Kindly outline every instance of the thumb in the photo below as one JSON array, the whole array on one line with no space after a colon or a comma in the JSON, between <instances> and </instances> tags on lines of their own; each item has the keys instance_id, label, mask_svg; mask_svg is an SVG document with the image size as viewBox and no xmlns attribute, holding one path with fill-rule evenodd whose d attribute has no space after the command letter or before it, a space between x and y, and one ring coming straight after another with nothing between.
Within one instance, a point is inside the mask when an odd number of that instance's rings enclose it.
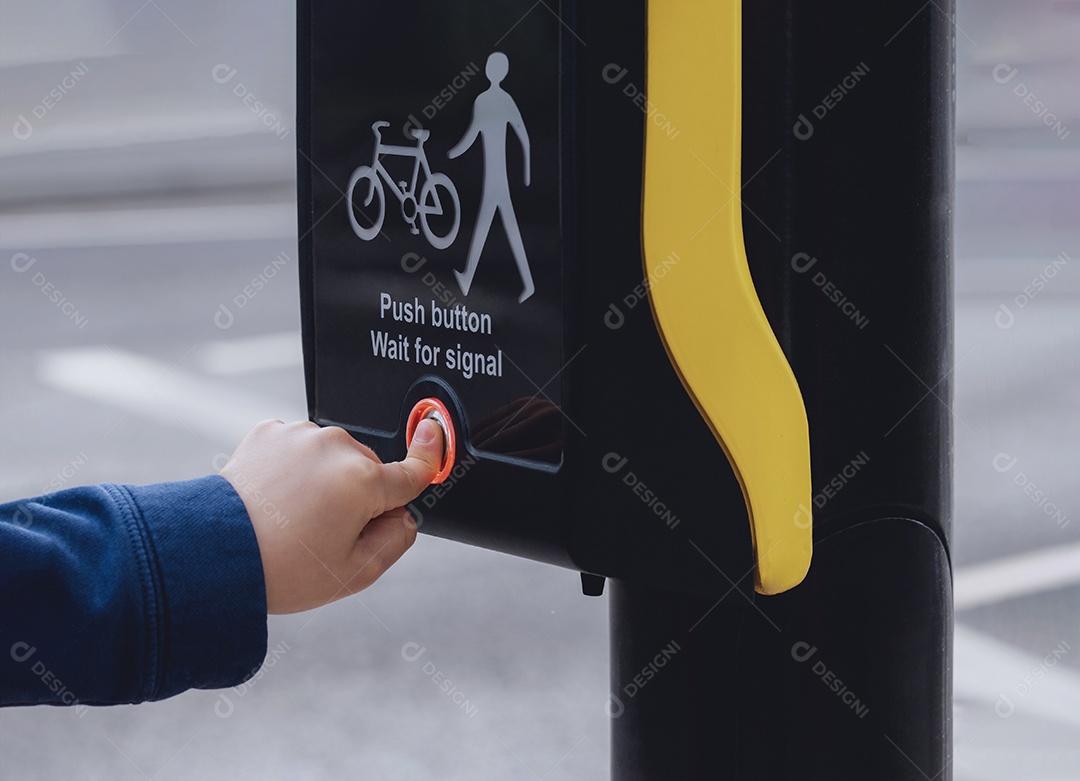
<instances>
[{"instance_id":1,"label":"thumb","mask_svg":"<svg viewBox=\"0 0 1080 781\"><path fill-rule=\"evenodd\" d=\"M382 466L386 508L400 507L415 499L432 481L442 465L444 454L444 436L441 426L433 420L425 419L418 424L406 457L401 461L388 464Z\"/></svg>"}]
</instances>

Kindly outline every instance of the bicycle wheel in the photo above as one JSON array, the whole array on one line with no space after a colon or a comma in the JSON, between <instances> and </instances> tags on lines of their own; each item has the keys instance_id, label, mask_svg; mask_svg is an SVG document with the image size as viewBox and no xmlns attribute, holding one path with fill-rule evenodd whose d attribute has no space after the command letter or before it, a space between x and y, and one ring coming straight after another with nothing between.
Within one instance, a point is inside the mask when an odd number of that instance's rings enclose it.
<instances>
[{"instance_id":1,"label":"bicycle wheel","mask_svg":"<svg viewBox=\"0 0 1080 781\"><path fill-rule=\"evenodd\" d=\"M459 201L457 191L449 177L442 173L432 173L421 189L418 207L422 229L427 240L435 249L445 249L454 242L459 228L460 220ZM431 216L436 218L434 227L428 223ZM435 188L441 188L441 192Z\"/></svg>"},{"instance_id":2,"label":"bicycle wheel","mask_svg":"<svg viewBox=\"0 0 1080 781\"><path fill-rule=\"evenodd\" d=\"M363 240L371 240L380 232L384 218L385 208L385 201L382 183L377 174L370 166L362 165L357 168L351 176L347 191L347 206L350 223L355 234ZM373 218L358 207L354 199L354 190L357 184L365 180L369 183L367 195L362 205L368 207L373 199L377 199L375 217ZM370 221L370 226L364 226L357 218L358 211L365 222Z\"/></svg>"}]
</instances>

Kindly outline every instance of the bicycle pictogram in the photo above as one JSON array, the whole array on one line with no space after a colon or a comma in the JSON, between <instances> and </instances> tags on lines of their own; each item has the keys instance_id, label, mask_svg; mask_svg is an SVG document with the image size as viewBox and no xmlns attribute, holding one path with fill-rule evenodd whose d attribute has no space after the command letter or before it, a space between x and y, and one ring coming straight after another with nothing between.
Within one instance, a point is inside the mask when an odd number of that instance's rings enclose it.
<instances>
[{"instance_id":1,"label":"bicycle pictogram","mask_svg":"<svg viewBox=\"0 0 1080 781\"><path fill-rule=\"evenodd\" d=\"M460 213L458 193L450 178L444 173L431 171L423 145L431 133L427 129L410 128L407 134L417 141L416 146L384 144L381 137L381 128L389 126L389 122L377 121L371 126L376 140L372 165L362 165L355 169L350 179L347 191L349 220L356 235L363 240L372 240L381 230L385 215L386 187L400 203L402 216L414 236L422 231L428 242L436 249L444 249L450 246L456 238L460 221ZM415 159L410 181L395 181L383 164L382 158L387 156L410 157ZM358 221L354 190L363 179L367 181L368 189L362 205L366 207L376 201L377 213L370 226L364 226ZM433 220L434 226L428 222L432 217L446 220ZM423 173L422 185L418 180Z\"/></svg>"}]
</instances>

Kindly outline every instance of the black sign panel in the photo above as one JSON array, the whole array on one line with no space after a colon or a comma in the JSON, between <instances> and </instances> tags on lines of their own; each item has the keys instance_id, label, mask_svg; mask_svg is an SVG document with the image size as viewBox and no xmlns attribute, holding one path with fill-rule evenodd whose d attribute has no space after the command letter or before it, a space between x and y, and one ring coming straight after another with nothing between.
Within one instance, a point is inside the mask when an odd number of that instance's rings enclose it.
<instances>
[{"instance_id":1,"label":"black sign panel","mask_svg":"<svg viewBox=\"0 0 1080 781\"><path fill-rule=\"evenodd\" d=\"M343 426L387 460L403 457L405 420L416 402L433 395L447 406L457 433L456 462L445 482L431 486L408 508L424 533L575 569L718 597L753 567L752 550L742 491L726 457L679 381L645 302L641 245L642 148L648 117L638 96L645 82L645 5L635 2L614 12L610 4L500 0L348 4L301 0L298 7L298 167L301 306L309 415L319 424ZM611 307L628 299L639 302L614 323Z\"/></svg>"},{"instance_id":2,"label":"black sign panel","mask_svg":"<svg viewBox=\"0 0 1080 781\"><path fill-rule=\"evenodd\" d=\"M318 355L315 380L315 419L378 436L395 436L416 395L435 389L452 400L463 437L476 452L546 468L562 461L562 422L559 373L563 365L562 254L560 243L560 119L559 20L532 0L455 3L416 0L395 3L313 4L311 22L310 129L314 327Z\"/></svg>"}]
</instances>

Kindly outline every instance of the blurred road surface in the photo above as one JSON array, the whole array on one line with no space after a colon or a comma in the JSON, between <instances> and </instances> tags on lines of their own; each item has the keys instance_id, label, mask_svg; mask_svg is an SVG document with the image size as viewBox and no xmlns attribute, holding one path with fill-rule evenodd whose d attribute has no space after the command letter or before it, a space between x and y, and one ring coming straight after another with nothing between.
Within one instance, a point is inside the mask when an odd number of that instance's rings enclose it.
<instances>
[{"instance_id":1,"label":"blurred road surface","mask_svg":"<svg viewBox=\"0 0 1080 781\"><path fill-rule=\"evenodd\" d=\"M216 470L246 429L262 417L303 418L292 169L293 13L289 3L4 2L0 69L0 502L64 486L107 481L140 483L197 476ZM960 2L955 387L957 627L955 671L955 778L960 781L1077 779L1080 751L1080 480L1080 108L1077 101L1080 3ZM16 709L0 712L0 773L10 779L375 779L596 779L608 774L607 600L584 598L573 573L422 536L414 550L375 588L316 612L270 619L270 656L261 676L237 690L188 693L161 704L91 709ZM220 63L270 107L282 126L264 123L213 72ZM33 110L59 79L84 65L85 72L62 100L38 118ZM1058 130L1033 114L1017 84L1054 108ZM465 697L450 698L433 679L428 661ZM409 662L401 652L410 641L427 648L422 661ZM14 130L21 114L32 122L25 139Z\"/></svg>"}]
</instances>

